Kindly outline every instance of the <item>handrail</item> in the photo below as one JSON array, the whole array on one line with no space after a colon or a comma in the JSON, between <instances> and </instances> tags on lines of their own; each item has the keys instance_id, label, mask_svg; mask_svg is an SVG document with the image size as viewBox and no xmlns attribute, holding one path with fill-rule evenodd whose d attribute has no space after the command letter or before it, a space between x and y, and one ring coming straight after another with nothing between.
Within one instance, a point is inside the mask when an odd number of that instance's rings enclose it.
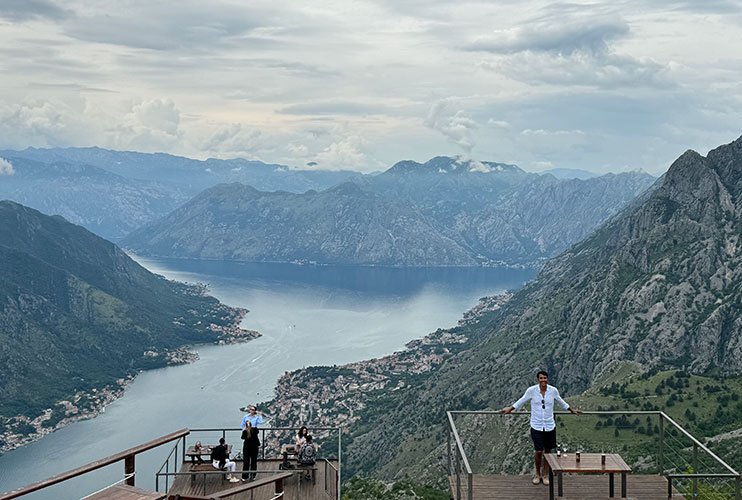
<instances>
[{"instance_id":1,"label":"handrail","mask_svg":"<svg viewBox=\"0 0 742 500\"><path fill-rule=\"evenodd\" d=\"M186 428L166 435L156 439L110 456L87 464L77 468L64 472L43 480L5 493L0 496L0 500L8 500L16 498L93 471L122 460L130 460L136 455L187 435L192 431Z\"/></svg>"},{"instance_id":2,"label":"handrail","mask_svg":"<svg viewBox=\"0 0 742 500\"><path fill-rule=\"evenodd\" d=\"M679 430L686 436L718 462L724 466L728 470L733 474L737 476L740 474L735 470L694 437L678 424L671 418L663 412L661 412L662 416Z\"/></svg>"},{"instance_id":3,"label":"handrail","mask_svg":"<svg viewBox=\"0 0 742 500\"><path fill-rule=\"evenodd\" d=\"M742 482L742 476L734 469L670 417L664 411L654 410L600 410L596 411L581 411L582 415L657 415L660 419L660 429L662 429L662 423L665 419L693 443L694 448L704 451L715 461L729 471L729 473L663 474L668 480L669 495L672 495L672 479L692 479L694 482L703 478L722 478L735 480L735 500L742 500L740 493ZM453 420L453 415L492 415L505 416L502 410L477 410L473 411L459 410L451 410L446 412L451 431L454 436L459 455L463 461L467 474L471 477L472 472L459 435ZM511 411L510 415L530 415L530 411ZM567 411L554 411L558 415L572 415Z\"/></svg>"},{"instance_id":4,"label":"handrail","mask_svg":"<svg viewBox=\"0 0 742 500\"><path fill-rule=\"evenodd\" d=\"M467 474L471 475L472 471L471 469L462 444L460 438L453 420L452 412L447 412L447 415L452 432L458 449L463 461Z\"/></svg>"},{"instance_id":5,"label":"handrail","mask_svg":"<svg viewBox=\"0 0 742 500\"><path fill-rule=\"evenodd\" d=\"M213 500L225 498L261 487L275 483L280 482L293 476L294 472L282 472L282 473L246 484L237 486L229 489L216 492L208 496L200 496L190 495L186 496L178 494L169 496L168 499L179 500Z\"/></svg>"}]
</instances>

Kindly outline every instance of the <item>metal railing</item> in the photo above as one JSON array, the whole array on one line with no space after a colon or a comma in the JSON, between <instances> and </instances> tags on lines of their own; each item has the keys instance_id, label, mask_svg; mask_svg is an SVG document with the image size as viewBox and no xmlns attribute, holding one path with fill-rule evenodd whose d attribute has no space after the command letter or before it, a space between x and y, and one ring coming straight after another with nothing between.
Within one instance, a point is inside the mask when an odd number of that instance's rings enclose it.
<instances>
[{"instance_id":1,"label":"metal railing","mask_svg":"<svg viewBox=\"0 0 742 500\"><path fill-rule=\"evenodd\" d=\"M571 418L562 420L563 416L571 416L570 412L554 412L559 429L561 447L570 447L575 451L601 445L601 451L613 451L628 455L631 461L635 462L638 471L665 476L668 482L668 498L672 499L673 492L679 492L687 498L742 500L740 474L665 413L661 411L584 411L578 418L593 417L597 420L593 429L587 427L584 420L580 420L580 425L569 425L578 421ZM483 474L500 474L505 472L503 463L492 465L492 458L488 458L476 449L476 439L462 441L459 427L473 425L481 435L483 424L488 431L492 431L490 419L507 416L497 411L448 411L447 416L448 438L447 455L449 478L454 481L457 500L461 500L462 480L467 482L464 491L468 500L473 498L473 473L469 458L474 457L476 466L478 457L484 457L480 461L485 463L480 468ZM508 443L508 454L528 450L526 432L529 423L524 418L520 423L508 422L513 428L505 431L495 429L502 434L500 438L523 439L519 444ZM510 415L525 417L530 416L530 411L513 411ZM456 426L455 417L466 417L469 422ZM532 467L531 458L520 465L526 468ZM605 437L607 429L612 429L613 435ZM512 473L524 473L523 467L518 471L508 470ZM593 433L592 438L584 436Z\"/></svg>"},{"instance_id":2,"label":"metal railing","mask_svg":"<svg viewBox=\"0 0 742 500\"><path fill-rule=\"evenodd\" d=\"M92 472L112 464L124 461L124 476L122 481L131 486L135 486L135 459L136 455L163 445L169 442L183 438L190 432L187 428L180 430L107 457L26 486L0 495L0 500L8 500L29 494Z\"/></svg>"},{"instance_id":3,"label":"metal railing","mask_svg":"<svg viewBox=\"0 0 742 500\"><path fill-rule=\"evenodd\" d=\"M186 462L186 452L190 442L214 440L214 445L220 437L225 439L235 437L234 442L241 442L241 428L201 428L191 429L189 435L184 437L176 443L155 475L155 490L160 493L160 486L164 483L164 493L169 490L171 481L180 476L225 474L221 471L200 471L196 472L180 471L180 465ZM328 463L334 481L328 481L328 474L325 473L324 490L332 500L340 500L342 461L341 463L342 443L342 433L339 427L311 427L310 430L313 435L315 442L325 440L337 432L337 457L325 456L317 462L324 460L326 472ZM281 458L280 447L280 442L292 442L300 427L259 427L261 446L259 455L262 460L273 458ZM259 474L274 473L282 473L288 471L279 469L273 470L251 471ZM238 455L237 448L233 446L232 456ZM336 468L330 460L338 462Z\"/></svg>"}]
</instances>

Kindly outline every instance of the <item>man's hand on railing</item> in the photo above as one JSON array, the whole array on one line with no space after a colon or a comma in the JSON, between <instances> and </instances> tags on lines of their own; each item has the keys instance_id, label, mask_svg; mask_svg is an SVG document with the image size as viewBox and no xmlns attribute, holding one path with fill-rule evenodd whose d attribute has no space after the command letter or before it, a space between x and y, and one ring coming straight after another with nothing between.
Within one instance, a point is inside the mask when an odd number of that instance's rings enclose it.
<instances>
[{"instance_id":1,"label":"man's hand on railing","mask_svg":"<svg viewBox=\"0 0 742 500\"><path fill-rule=\"evenodd\" d=\"M514 410L514 407L510 406L512 407L506 408L508 409L503 409L499 411L500 413L509 414Z\"/></svg>"},{"instance_id":2,"label":"man's hand on railing","mask_svg":"<svg viewBox=\"0 0 742 500\"><path fill-rule=\"evenodd\" d=\"M572 409L571 407L567 409L573 414L578 415L582 414L582 411L574 409Z\"/></svg>"}]
</instances>

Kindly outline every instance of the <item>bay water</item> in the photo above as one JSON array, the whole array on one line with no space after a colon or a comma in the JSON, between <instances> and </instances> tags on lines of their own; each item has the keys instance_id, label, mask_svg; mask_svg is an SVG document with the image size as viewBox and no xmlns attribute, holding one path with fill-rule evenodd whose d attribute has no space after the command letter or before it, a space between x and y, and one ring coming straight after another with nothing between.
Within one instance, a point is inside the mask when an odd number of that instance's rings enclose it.
<instances>
[{"instance_id":1,"label":"bay water","mask_svg":"<svg viewBox=\"0 0 742 500\"><path fill-rule=\"evenodd\" d=\"M240 407L272 398L276 380L285 372L312 365L333 365L383 356L404 348L405 343L435 330L453 326L466 310L475 305L479 297L514 289L536 276L533 271L490 268L400 268L321 266L136 258L145 267L170 279L208 284L210 293L226 304L250 309L241 326L259 331L263 336L246 344L196 346L200 359L194 363L140 373L121 398L110 405L96 418L71 424L33 443L0 456L0 492L20 487L121 451L182 428L209 428L238 427L242 417ZM123 478L123 462L24 497L32 499L78 499ZM154 476L172 447L171 444L144 453L136 457L136 485L154 490Z\"/></svg>"}]
</instances>

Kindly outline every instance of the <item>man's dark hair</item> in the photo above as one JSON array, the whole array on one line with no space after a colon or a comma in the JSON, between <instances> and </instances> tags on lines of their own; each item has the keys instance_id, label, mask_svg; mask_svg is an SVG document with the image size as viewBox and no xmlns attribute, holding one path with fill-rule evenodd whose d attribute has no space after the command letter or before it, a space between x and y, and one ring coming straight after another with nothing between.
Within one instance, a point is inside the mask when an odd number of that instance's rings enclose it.
<instances>
[{"instance_id":1,"label":"man's dark hair","mask_svg":"<svg viewBox=\"0 0 742 500\"><path fill-rule=\"evenodd\" d=\"M306 442L311 444L313 439L311 435L307 435L306 438Z\"/></svg>"},{"instance_id":2,"label":"man's dark hair","mask_svg":"<svg viewBox=\"0 0 742 500\"><path fill-rule=\"evenodd\" d=\"M220 444L223 445L225 444L225 440L224 438L220 438L219 441Z\"/></svg>"},{"instance_id":3,"label":"man's dark hair","mask_svg":"<svg viewBox=\"0 0 742 500\"><path fill-rule=\"evenodd\" d=\"M548 378L548 376L549 376L547 372L542 370L537 373L537 378L542 375L543 375Z\"/></svg>"}]
</instances>

